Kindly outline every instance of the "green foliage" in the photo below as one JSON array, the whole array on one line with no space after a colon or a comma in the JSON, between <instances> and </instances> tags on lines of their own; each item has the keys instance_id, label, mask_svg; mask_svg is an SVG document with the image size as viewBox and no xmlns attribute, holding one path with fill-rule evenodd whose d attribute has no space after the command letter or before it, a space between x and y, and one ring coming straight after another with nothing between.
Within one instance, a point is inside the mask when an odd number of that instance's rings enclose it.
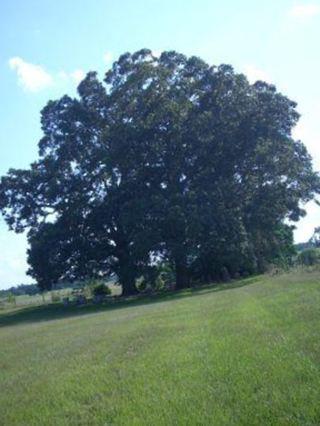
<instances>
[{"instance_id":1,"label":"green foliage","mask_svg":"<svg viewBox=\"0 0 320 426\"><path fill-rule=\"evenodd\" d=\"M108 286L103 283L99 283L95 285L94 286L92 290L94 296L104 296L111 295L111 291Z\"/></svg>"},{"instance_id":2,"label":"green foliage","mask_svg":"<svg viewBox=\"0 0 320 426\"><path fill-rule=\"evenodd\" d=\"M82 296L86 298L86 299L90 299L92 297L93 293L93 286L90 281L81 288L75 292L75 295L78 297L82 297Z\"/></svg>"},{"instance_id":3,"label":"green foliage","mask_svg":"<svg viewBox=\"0 0 320 426\"><path fill-rule=\"evenodd\" d=\"M318 228L315 228L314 233L310 241L313 245L313 246L318 247L320 247L320 227L316 227Z\"/></svg>"},{"instance_id":4,"label":"green foliage","mask_svg":"<svg viewBox=\"0 0 320 426\"><path fill-rule=\"evenodd\" d=\"M304 266L313 266L319 264L320 264L320 250L315 248L310 248L312 249L307 249L298 254L297 261L297 263Z\"/></svg>"},{"instance_id":5,"label":"green foliage","mask_svg":"<svg viewBox=\"0 0 320 426\"><path fill-rule=\"evenodd\" d=\"M57 283L62 276L64 269L64 262L63 241L66 236L66 231L62 224L42 223L37 229L33 229L29 232L28 239L30 246L27 252L27 259L31 267L27 273L37 280L38 285L41 290L50 290L55 283Z\"/></svg>"},{"instance_id":6,"label":"green foliage","mask_svg":"<svg viewBox=\"0 0 320 426\"><path fill-rule=\"evenodd\" d=\"M50 294L51 302L53 303L57 303L61 301L61 297L59 293L55 291L51 291Z\"/></svg>"},{"instance_id":7,"label":"green foliage","mask_svg":"<svg viewBox=\"0 0 320 426\"><path fill-rule=\"evenodd\" d=\"M243 74L238 74L228 65L210 66L197 57L188 57L173 51L163 52L159 58L154 57L151 50L143 49L132 54L126 53L117 60L101 82L93 71L79 85L77 99L66 96L48 103L40 113L43 135L39 143L39 158L26 170L11 170L0 182L0 208L10 228L18 232L28 230L30 275L36 279L41 289L50 289L54 283L64 280L85 280L116 275L123 288L124 296L137 293L136 280L153 267L155 257L170 264L174 272L177 289L185 288L195 281L226 280L231 276L263 272L271 262L290 262L292 243L292 228L284 223L297 221L306 213L300 206L320 192L320 178L312 169L311 158L303 144L292 137L292 131L299 118L295 103L277 91L274 86L260 81L251 85ZM152 285L162 286L162 277L157 275L151 279Z\"/></svg>"},{"instance_id":8,"label":"green foliage","mask_svg":"<svg viewBox=\"0 0 320 426\"><path fill-rule=\"evenodd\" d=\"M174 270L170 266L168 262L158 262L156 265L150 266L143 271L143 276L142 276L138 286L139 290L142 291L151 290L156 292L169 290L174 288L175 277Z\"/></svg>"},{"instance_id":9,"label":"green foliage","mask_svg":"<svg viewBox=\"0 0 320 426\"><path fill-rule=\"evenodd\" d=\"M16 297L13 293L9 293L7 296L7 302L11 304L16 305Z\"/></svg>"},{"instance_id":10,"label":"green foliage","mask_svg":"<svg viewBox=\"0 0 320 426\"><path fill-rule=\"evenodd\" d=\"M163 262L159 265L158 270L158 281L159 279L158 287L168 289L173 287L175 282L175 276L173 268L171 267L169 263Z\"/></svg>"},{"instance_id":11,"label":"green foliage","mask_svg":"<svg viewBox=\"0 0 320 426\"><path fill-rule=\"evenodd\" d=\"M39 287L35 284L19 284L21 285L11 287L7 289L1 290L0 291L0 297L6 298L10 292L16 296L27 295L32 296L30 295L35 295L39 293Z\"/></svg>"}]
</instances>

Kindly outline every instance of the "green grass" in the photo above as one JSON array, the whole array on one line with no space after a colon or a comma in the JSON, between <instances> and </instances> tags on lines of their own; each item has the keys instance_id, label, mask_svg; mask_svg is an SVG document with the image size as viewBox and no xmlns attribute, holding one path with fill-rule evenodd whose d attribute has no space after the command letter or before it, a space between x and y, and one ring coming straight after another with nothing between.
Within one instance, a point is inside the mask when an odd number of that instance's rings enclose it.
<instances>
[{"instance_id":1,"label":"green grass","mask_svg":"<svg viewBox=\"0 0 320 426\"><path fill-rule=\"evenodd\" d=\"M252 278L233 284L187 291L164 297L125 302L108 307L62 307L57 305L30 307L0 313L0 425L252 425L320 425L320 272L297 272L287 275Z\"/></svg>"}]
</instances>

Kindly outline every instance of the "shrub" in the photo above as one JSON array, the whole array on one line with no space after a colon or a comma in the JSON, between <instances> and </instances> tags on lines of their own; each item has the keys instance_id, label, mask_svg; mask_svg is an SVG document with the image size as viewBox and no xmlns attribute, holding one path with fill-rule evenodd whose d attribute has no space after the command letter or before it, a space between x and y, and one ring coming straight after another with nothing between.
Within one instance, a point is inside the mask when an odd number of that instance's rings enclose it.
<instances>
[{"instance_id":1,"label":"shrub","mask_svg":"<svg viewBox=\"0 0 320 426\"><path fill-rule=\"evenodd\" d=\"M13 293L9 293L7 297L7 302L12 304L16 305L16 297Z\"/></svg>"},{"instance_id":2,"label":"shrub","mask_svg":"<svg viewBox=\"0 0 320 426\"><path fill-rule=\"evenodd\" d=\"M169 264L165 262L163 262L156 265L152 266L145 269L142 277L138 282L138 287L140 291L157 291L155 292L164 291L170 289L175 281L175 276L173 271Z\"/></svg>"},{"instance_id":3,"label":"shrub","mask_svg":"<svg viewBox=\"0 0 320 426\"><path fill-rule=\"evenodd\" d=\"M92 292L94 296L104 296L111 295L111 291L108 286L107 287L104 283L100 283L98 284L97 284L93 287Z\"/></svg>"},{"instance_id":4,"label":"shrub","mask_svg":"<svg viewBox=\"0 0 320 426\"><path fill-rule=\"evenodd\" d=\"M54 303L60 302L61 301L61 297L59 293L55 292L51 292L50 294L51 298L51 302Z\"/></svg>"},{"instance_id":5,"label":"shrub","mask_svg":"<svg viewBox=\"0 0 320 426\"><path fill-rule=\"evenodd\" d=\"M314 248L310 248L303 251L298 255L297 262L298 264L306 266L313 266L317 264L320 264L320 252L319 250Z\"/></svg>"},{"instance_id":6,"label":"shrub","mask_svg":"<svg viewBox=\"0 0 320 426\"><path fill-rule=\"evenodd\" d=\"M91 298L91 297L94 293L93 289L94 291L95 284L91 282L89 282L83 287L78 289L75 294L76 294L77 297L82 296L83 296L86 298Z\"/></svg>"}]
</instances>

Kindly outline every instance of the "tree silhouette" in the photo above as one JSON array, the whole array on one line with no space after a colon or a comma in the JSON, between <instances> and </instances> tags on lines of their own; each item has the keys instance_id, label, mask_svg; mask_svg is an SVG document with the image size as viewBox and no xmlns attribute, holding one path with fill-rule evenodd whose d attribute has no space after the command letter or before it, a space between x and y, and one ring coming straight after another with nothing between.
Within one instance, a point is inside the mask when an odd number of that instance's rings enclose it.
<instances>
[{"instance_id":1,"label":"tree silhouette","mask_svg":"<svg viewBox=\"0 0 320 426\"><path fill-rule=\"evenodd\" d=\"M94 72L89 72L78 88L78 98L63 97L56 101L50 101L41 113L43 136L39 143L39 159L27 170L11 170L0 181L0 207L9 227L17 232L29 229L29 253L30 273L44 287L50 287L53 281L65 278L102 277L113 272L117 274L125 295L136 293L135 280L157 259L165 259L175 271L177 289L189 285L190 279L213 279L236 273L263 271L265 264L282 253L288 254L292 245L292 226L285 225L285 221L296 221L305 214L300 205L320 192L319 176L312 170L311 159L304 145L292 138L291 131L299 118L295 103L276 91L274 86L261 82L250 85L244 75L235 73L230 66L211 67L196 56L188 58L176 52L163 52L160 58L153 57L151 50L144 49L133 54L124 54L115 62L102 83Z\"/></svg>"}]
</instances>

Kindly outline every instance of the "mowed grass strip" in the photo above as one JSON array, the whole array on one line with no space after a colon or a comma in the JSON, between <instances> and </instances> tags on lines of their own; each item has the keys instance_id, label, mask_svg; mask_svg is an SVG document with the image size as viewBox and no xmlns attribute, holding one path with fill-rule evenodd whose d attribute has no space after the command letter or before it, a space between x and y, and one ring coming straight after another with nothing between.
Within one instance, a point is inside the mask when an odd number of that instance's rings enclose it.
<instances>
[{"instance_id":1,"label":"mowed grass strip","mask_svg":"<svg viewBox=\"0 0 320 426\"><path fill-rule=\"evenodd\" d=\"M69 308L59 307L37 308L0 314L0 425L237 425L320 425L320 273L299 272L275 277L260 277L218 287L209 287L195 291L190 290L170 296L123 304L109 308Z\"/></svg>"}]
</instances>

